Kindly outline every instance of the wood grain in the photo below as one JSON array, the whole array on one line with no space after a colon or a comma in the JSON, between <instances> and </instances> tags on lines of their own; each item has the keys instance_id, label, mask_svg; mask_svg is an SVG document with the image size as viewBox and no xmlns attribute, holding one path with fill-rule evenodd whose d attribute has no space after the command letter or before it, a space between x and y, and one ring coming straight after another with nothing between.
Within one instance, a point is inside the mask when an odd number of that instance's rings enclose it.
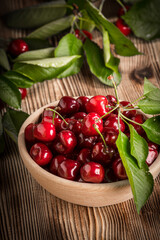
<instances>
[{"instance_id":1,"label":"wood grain","mask_svg":"<svg viewBox=\"0 0 160 240\"><path fill-rule=\"evenodd\" d=\"M41 239L68 240L102 239L117 240L133 240L138 239L143 240L147 239L151 240L155 240L159 239L160 233L160 207L160 174L156 179L153 193L138 216L133 200L129 200L126 202L106 207L96 208L84 207L68 203L53 196L46 191L33 179L24 166L18 152L17 146L6 136L6 149L0 160L0 239L6 240L29 239L37 240ZM28 96L23 102L22 109L30 114L42 106L58 99L65 95L75 96L79 95L112 94L114 93L113 89L107 87L101 83L89 72L88 68L85 64L79 74L63 79L56 79L36 84L28 90ZM122 75L122 81L118 88L119 98L132 101L140 96L143 91L143 76L147 75L152 82L160 87L160 40L147 43L134 37L130 37L138 48L144 55L127 58L121 57L120 67ZM1 14L24 6L28 6L39 2L34 0L25 1L21 0L6 0L1 5ZM7 39L11 37L15 38L25 36L25 31L11 30L6 28L1 21L0 25L1 29L0 33L0 37ZM95 32L95 40L101 45L101 37Z\"/></svg>"}]
</instances>

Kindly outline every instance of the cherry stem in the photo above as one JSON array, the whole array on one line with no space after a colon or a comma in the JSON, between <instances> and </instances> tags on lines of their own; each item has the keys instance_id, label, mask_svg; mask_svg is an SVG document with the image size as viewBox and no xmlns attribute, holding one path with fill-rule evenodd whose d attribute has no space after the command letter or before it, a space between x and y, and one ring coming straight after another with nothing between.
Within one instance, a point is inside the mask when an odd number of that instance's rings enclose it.
<instances>
[{"instance_id":1,"label":"cherry stem","mask_svg":"<svg viewBox=\"0 0 160 240\"><path fill-rule=\"evenodd\" d=\"M98 119L95 121L97 122L112 112L118 108L119 107L118 104L115 108L108 112L104 115L102 116Z\"/></svg>"},{"instance_id":2,"label":"cherry stem","mask_svg":"<svg viewBox=\"0 0 160 240\"><path fill-rule=\"evenodd\" d=\"M102 12L103 7L105 0L102 0L100 6L99 7L99 11Z\"/></svg>"},{"instance_id":3,"label":"cherry stem","mask_svg":"<svg viewBox=\"0 0 160 240\"><path fill-rule=\"evenodd\" d=\"M136 110L141 108L136 107L138 108L133 107L135 108L131 107L133 108L126 108L126 107L122 109L125 111L131 111Z\"/></svg>"},{"instance_id":4,"label":"cherry stem","mask_svg":"<svg viewBox=\"0 0 160 240\"><path fill-rule=\"evenodd\" d=\"M119 105L119 99L116 85L115 81L112 79L112 81L114 88L117 101L117 105Z\"/></svg>"},{"instance_id":5,"label":"cherry stem","mask_svg":"<svg viewBox=\"0 0 160 240\"><path fill-rule=\"evenodd\" d=\"M129 105L133 104L138 101L142 99L143 98L145 97L143 96L142 96L138 98L132 102L127 105L126 107L131 106Z\"/></svg>"},{"instance_id":6,"label":"cherry stem","mask_svg":"<svg viewBox=\"0 0 160 240\"><path fill-rule=\"evenodd\" d=\"M52 111L58 115L59 115L61 119L65 122L66 125L68 125L68 124L64 118L63 119L62 115L55 110L50 108L45 109L51 111Z\"/></svg>"},{"instance_id":7,"label":"cherry stem","mask_svg":"<svg viewBox=\"0 0 160 240\"><path fill-rule=\"evenodd\" d=\"M122 118L127 120L131 122L140 126L141 126L143 125L130 119L125 116L121 113L120 114L120 115Z\"/></svg>"},{"instance_id":8,"label":"cherry stem","mask_svg":"<svg viewBox=\"0 0 160 240\"><path fill-rule=\"evenodd\" d=\"M118 128L120 132L120 118L121 112L119 107L118 112Z\"/></svg>"},{"instance_id":9,"label":"cherry stem","mask_svg":"<svg viewBox=\"0 0 160 240\"><path fill-rule=\"evenodd\" d=\"M87 37L79 27L76 21L75 20L75 24L78 30L79 30L83 37L87 38Z\"/></svg>"},{"instance_id":10,"label":"cherry stem","mask_svg":"<svg viewBox=\"0 0 160 240\"><path fill-rule=\"evenodd\" d=\"M93 124L93 126L96 131L101 137L104 144L105 148L107 148L107 145L103 136L99 130L96 126L96 124Z\"/></svg>"},{"instance_id":11,"label":"cherry stem","mask_svg":"<svg viewBox=\"0 0 160 240\"><path fill-rule=\"evenodd\" d=\"M123 3L119 0L117 0L117 1L124 10L125 13L127 10Z\"/></svg>"}]
</instances>

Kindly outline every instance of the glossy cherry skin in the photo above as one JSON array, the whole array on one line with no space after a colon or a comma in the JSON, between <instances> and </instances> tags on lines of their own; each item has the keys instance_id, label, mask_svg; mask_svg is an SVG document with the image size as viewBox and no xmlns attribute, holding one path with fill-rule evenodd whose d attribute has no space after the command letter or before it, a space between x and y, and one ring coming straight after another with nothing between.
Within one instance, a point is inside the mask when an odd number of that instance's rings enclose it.
<instances>
[{"instance_id":1,"label":"glossy cherry skin","mask_svg":"<svg viewBox=\"0 0 160 240\"><path fill-rule=\"evenodd\" d=\"M96 183L101 183L103 181L104 177L104 169L102 165L98 163L92 162L90 162L85 164L81 167L80 172L81 177L85 182Z\"/></svg>"},{"instance_id":2,"label":"glossy cherry skin","mask_svg":"<svg viewBox=\"0 0 160 240\"><path fill-rule=\"evenodd\" d=\"M27 92L26 88L19 88L19 90L21 94L21 99L23 99L27 96Z\"/></svg>"},{"instance_id":3,"label":"glossy cherry skin","mask_svg":"<svg viewBox=\"0 0 160 240\"><path fill-rule=\"evenodd\" d=\"M88 39L92 40L92 34L86 30L81 30L86 36L86 37L81 33L79 29L75 29L75 36L80 39L83 43L85 42L86 38L90 38Z\"/></svg>"},{"instance_id":4,"label":"glossy cherry skin","mask_svg":"<svg viewBox=\"0 0 160 240\"><path fill-rule=\"evenodd\" d=\"M77 143L76 137L75 136L73 132L68 130L64 130L60 132L57 136L53 143L53 147L55 151L56 150L59 154L64 154L71 153L75 147Z\"/></svg>"},{"instance_id":5,"label":"glossy cherry skin","mask_svg":"<svg viewBox=\"0 0 160 240\"><path fill-rule=\"evenodd\" d=\"M78 121L78 120L71 118L73 119L69 118L66 118L64 122L63 119L59 127L60 131L65 130L69 130L73 132L77 135L78 134L81 132L81 126L82 126L81 122ZM67 124L65 122L66 120Z\"/></svg>"},{"instance_id":6,"label":"glossy cherry skin","mask_svg":"<svg viewBox=\"0 0 160 240\"><path fill-rule=\"evenodd\" d=\"M105 107L108 105L108 101L106 97L101 95L99 95L92 97L86 104L86 109L88 113L94 112L100 115L101 116L105 115L109 111L108 107Z\"/></svg>"},{"instance_id":7,"label":"glossy cherry skin","mask_svg":"<svg viewBox=\"0 0 160 240\"><path fill-rule=\"evenodd\" d=\"M55 127L52 123L46 122L42 122L38 124L37 124L34 129L33 132L34 137L39 140L43 142L46 142L53 141L56 135L56 132Z\"/></svg>"},{"instance_id":8,"label":"glossy cherry skin","mask_svg":"<svg viewBox=\"0 0 160 240\"><path fill-rule=\"evenodd\" d=\"M106 97L108 101L114 104L115 106L117 103L117 99L112 95L107 95Z\"/></svg>"},{"instance_id":9,"label":"glossy cherry skin","mask_svg":"<svg viewBox=\"0 0 160 240\"><path fill-rule=\"evenodd\" d=\"M105 141L107 145L112 147L116 148L116 141L118 137L118 134L115 132L111 133L106 133L105 136Z\"/></svg>"},{"instance_id":10,"label":"glossy cherry skin","mask_svg":"<svg viewBox=\"0 0 160 240\"><path fill-rule=\"evenodd\" d=\"M35 143L36 139L33 134L33 131L36 125L32 123L31 123L28 125L27 126L25 129L25 133L24 131L25 137L25 139L27 143L31 144Z\"/></svg>"},{"instance_id":11,"label":"glossy cherry skin","mask_svg":"<svg viewBox=\"0 0 160 240\"><path fill-rule=\"evenodd\" d=\"M46 109L45 108L42 114L42 117L43 121L53 122L53 114L54 116L54 120L56 118L60 118L58 114L54 113L55 112L51 111L54 110L55 109L56 111L55 107L51 106L49 107L48 107L48 109ZM53 109L51 110L49 110L47 110L49 109Z\"/></svg>"},{"instance_id":12,"label":"glossy cherry skin","mask_svg":"<svg viewBox=\"0 0 160 240\"><path fill-rule=\"evenodd\" d=\"M74 114L71 118L73 119L77 119L79 121L83 120L85 116L86 118L87 114L88 113L82 112L78 112Z\"/></svg>"},{"instance_id":13,"label":"glossy cherry skin","mask_svg":"<svg viewBox=\"0 0 160 240\"><path fill-rule=\"evenodd\" d=\"M64 155L57 155L57 156L53 158L50 164L49 171L54 174L57 175L58 168L61 163L67 159Z\"/></svg>"},{"instance_id":14,"label":"glossy cherry skin","mask_svg":"<svg viewBox=\"0 0 160 240\"><path fill-rule=\"evenodd\" d=\"M148 155L146 161L147 165L150 166L155 160L158 156L158 151L156 149L149 147L149 150Z\"/></svg>"},{"instance_id":15,"label":"glossy cherry skin","mask_svg":"<svg viewBox=\"0 0 160 240\"><path fill-rule=\"evenodd\" d=\"M77 100L80 106L79 111L82 112L86 112L86 104L89 100L89 98L85 96L81 96L77 98Z\"/></svg>"},{"instance_id":16,"label":"glossy cherry skin","mask_svg":"<svg viewBox=\"0 0 160 240\"><path fill-rule=\"evenodd\" d=\"M65 115L70 115L75 113L79 111L79 108L80 106L77 100L69 96L65 96L61 98L58 105L60 114Z\"/></svg>"},{"instance_id":17,"label":"glossy cherry skin","mask_svg":"<svg viewBox=\"0 0 160 240\"><path fill-rule=\"evenodd\" d=\"M132 109L134 110L132 110L126 111L128 110L124 111L123 108L124 106L124 108L128 105L130 105L126 108L134 108L133 105L129 104L131 103L127 101L122 101L121 100L120 105L122 112L122 114L128 118L134 117L136 114L136 110Z\"/></svg>"},{"instance_id":18,"label":"glossy cherry skin","mask_svg":"<svg viewBox=\"0 0 160 240\"><path fill-rule=\"evenodd\" d=\"M46 145L42 143L37 143L35 144L34 144L30 150L30 155L35 162L39 165L42 166L46 165L51 161L52 157L52 153Z\"/></svg>"},{"instance_id":19,"label":"glossy cherry skin","mask_svg":"<svg viewBox=\"0 0 160 240\"><path fill-rule=\"evenodd\" d=\"M133 117L130 119L138 123L143 124L144 120L144 118L142 114L135 114L137 115ZM144 133L144 131L142 127L141 126L134 123L130 122L131 126L132 124L133 126L139 135L143 135Z\"/></svg>"},{"instance_id":20,"label":"glossy cherry skin","mask_svg":"<svg viewBox=\"0 0 160 240\"><path fill-rule=\"evenodd\" d=\"M59 165L58 170L58 176L59 176L66 179L71 180L75 180L79 173L79 171L81 164L77 161L68 159L64 161Z\"/></svg>"},{"instance_id":21,"label":"glossy cherry skin","mask_svg":"<svg viewBox=\"0 0 160 240\"><path fill-rule=\"evenodd\" d=\"M103 165L108 165L112 160L114 153L114 149L110 147L108 147L106 148L103 143L98 143L96 144L95 144L92 150L92 155L91 153L92 159L92 160L99 163Z\"/></svg>"},{"instance_id":22,"label":"glossy cherry skin","mask_svg":"<svg viewBox=\"0 0 160 240\"><path fill-rule=\"evenodd\" d=\"M81 149L81 150L78 155L77 160L79 162L82 164L86 163L91 161L91 150L88 148L85 148Z\"/></svg>"},{"instance_id":23,"label":"glossy cherry skin","mask_svg":"<svg viewBox=\"0 0 160 240\"><path fill-rule=\"evenodd\" d=\"M95 126L101 133L103 130L103 122L100 118L99 120L100 116L96 113L92 112L90 113L83 119L82 124L82 129L81 129L83 134L86 136L90 136L99 135L95 129Z\"/></svg>"},{"instance_id":24,"label":"glossy cherry skin","mask_svg":"<svg viewBox=\"0 0 160 240\"><path fill-rule=\"evenodd\" d=\"M121 158L116 158L118 159L115 159L112 165L112 168L116 177L121 180L127 179L128 178L124 167L122 162Z\"/></svg>"},{"instance_id":25,"label":"glossy cherry skin","mask_svg":"<svg viewBox=\"0 0 160 240\"><path fill-rule=\"evenodd\" d=\"M116 22L116 25L122 33L126 36L130 35L131 34L131 30L129 26L126 24L125 23L123 20L124 19L119 18Z\"/></svg>"},{"instance_id":26,"label":"glossy cherry skin","mask_svg":"<svg viewBox=\"0 0 160 240\"><path fill-rule=\"evenodd\" d=\"M95 144L98 138L98 136L88 136L90 137L83 136L85 135L81 133L77 135L78 148L92 148Z\"/></svg>"},{"instance_id":27,"label":"glossy cherry skin","mask_svg":"<svg viewBox=\"0 0 160 240\"><path fill-rule=\"evenodd\" d=\"M28 44L24 41L21 39L16 39L14 40L10 43L10 44L8 48L8 52L13 56L15 57L22 53L23 53L29 50Z\"/></svg>"},{"instance_id":28,"label":"glossy cherry skin","mask_svg":"<svg viewBox=\"0 0 160 240\"><path fill-rule=\"evenodd\" d=\"M118 122L118 116L115 114L111 114L107 119L104 124L105 129L109 132L113 132L112 133L116 132L117 134L119 133ZM123 133L125 129L125 125L121 118L120 119L120 129Z\"/></svg>"}]
</instances>

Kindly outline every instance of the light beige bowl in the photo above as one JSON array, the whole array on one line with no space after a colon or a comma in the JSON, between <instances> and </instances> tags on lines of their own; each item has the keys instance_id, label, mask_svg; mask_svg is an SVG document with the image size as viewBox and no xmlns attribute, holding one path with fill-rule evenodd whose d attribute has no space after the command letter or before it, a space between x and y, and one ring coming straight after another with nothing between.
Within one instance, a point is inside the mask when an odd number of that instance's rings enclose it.
<instances>
[{"instance_id":1,"label":"light beige bowl","mask_svg":"<svg viewBox=\"0 0 160 240\"><path fill-rule=\"evenodd\" d=\"M59 198L67 201L73 203L85 206L98 207L116 204L127 200L132 198L132 194L130 185L128 180L121 181L112 183L103 183L99 184L87 183L76 182L64 179L54 175L48 172L38 165L34 161L30 156L25 146L24 131L26 127L29 123L34 123L38 120L40 115L46 107L53 106L57 105L58 101L47 105L41 108L35 112L30 116L27 119L23 124L20 130L18 138L18 145L20 154L23 161L28 170L36 181L49 192L55 196ZM150 167L150 171L155 179L158 174L159 174L160 170L160 153L158 157Z\"/></svg>"}]
</instances>

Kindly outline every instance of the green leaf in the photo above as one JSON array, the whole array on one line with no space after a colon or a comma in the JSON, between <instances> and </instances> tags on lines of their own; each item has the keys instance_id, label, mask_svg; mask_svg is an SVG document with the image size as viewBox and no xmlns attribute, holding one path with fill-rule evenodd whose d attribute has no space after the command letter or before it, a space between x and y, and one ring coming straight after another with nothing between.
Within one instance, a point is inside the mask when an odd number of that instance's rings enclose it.
<instances>
[{"instance_id":1,"label":"green leaf","mask_svg":"<svg viewBox=\"0 0 160 240\"><path fill-rule=\"evenodd\" d=\"M35 83L32 80L25 76L17 72L13 71L9 71L5 73L4 72L3 76L8 79L8 80L12 82L18 87L24 88L28 88L32 86Z\"/></svg>"},{"instance_id":2,"label":"green leaf","mask_svg":"<svg viewBox=\"0 0 160 240\"><path fill-rule=\"evenodd\" d=\"M5 23L6 23L8 27L19 28L25 29L30 28L36 28L48 23L54 20L58 19L62 17L66 14L66 6L65 1L53 1L51 2L34 6L28 7L14 11L9 13L4 16Z\"/></svg>"},{"instance_id":3,"label":"green leaf","mask_svg":"<svg viewBox=\"0 0 160 240\"><path fill-rule=\"evenodd\" d=\"M90 31L88 32L92 32L95 27L95 23L94 22L88 15L87 11L84 9L81 11L82 19L80 21L79 27L81 28L79 29Z\"/></svg>"},{"instance_id":4,"label":"green leaf","mask_svg":"<svg viewBox=\"0 0 160 240\"><path fill-rule=\"evenodd\" d=\"M114 77L114 79L117 85L119 84L121 79L119 75L115 73L113 73L113 71L105 66L105 64L103 56L103 52L96 43L93 42L88 39L85 41L84 48L86 54L87 60L87 61L89 65L91 72L103 83L109 86L113 86L112 81L107 78L111 75L115 76Z\"/></svg>"},{"instance_id":5,"label":"green leaf","mask_svg":"<svg viewBox=\"0 0 160 240\"><path fill-rule=\"evenodd\" d=\"M0 114L0 154L4 152L5 144L4 138L3 135L3 131L2 118Z\"/></svg>"},{"instance_id":6,"label":"green leaf","mask_svg":"<svg viewBox=\"0 0 160 240\"><path fill-rule=\"evenodd\" d=\"M142 126L146 133L148 138L149 138L149 140L160 145L160 116L156 116L151 118L150 118L145 121L142 125Z\"/></svg>"},{"instance_id":7,"label":"green leaf","mask_svg":"<svg viewBox=\"0 0 160 240\"><path fill-rule=\"evenodd\" d=\"M0 99L1 99L10 106L11 106L18 109L19 108L21 107L21 95L17 87L11 82L6 78L5 77L1 75L0 78Z\"/></svg>"},{"instance_id":8,"label":"green leaf","mask_svg":"<svg viewBox=\"0 0 160 240\"><path fill-rule=\"evenodd\" d=\"M28 51L21 54L16 58L15 57L14 62L24 61L29 60L34 60L38 59L49 58L54 56L54 48L52 47L43 49Z\"/></svg>"},{"instance_id":9,"label":"green leaf","mask_svg":"<svg viewBox=\"0 0 160 240\"><path fill-rule=\"evenodd\" d=\"M160 89L155 86L146 78L144 78L144 96L145 96L150 99L158 101L160 101Z\"/></svg>"},{"instance_id":10,"label":"green leaf","mask_svg":"<svg viewBox=\"0 0 160 240\"><path fill-rule=\"evenodd\" d=\"M49 39L45 39L29 38L23 38L23 39L28 45L30 51L33 50L42 49L51 47L51 45L48 40Z\"/></svg>"},{"instance_id":11,"label":"green leaf","mask_svg":"<svg viewBox=\"0 0 160 240\"><path fill-rule=\"evenodd\" d=\"M160 19L159 15L160 9L160 4L159 0L144 0L134 4L128 12L123 16L122 17L125 21L130 27L136 36L141 38L147 40L155 39L160 37Z\"/></svg>"},{"instance_id":12,"label":"green leaf","mask_svg":"<svg viewBox=\"0 0 160 240\"><path fill-rule=\"evenodd\" d=\"M22 111L17 111L9 109L8 109L4 116L3 117L3 124L5 132L9 135L14 142L17 143L18 139L18 134L21 127L23 123L29 116L28 114Z\"/></svg>"},{"instance_id":13,"label":"green leaf","mask_svg":"<svg viewBox=\"0 0 160 240\"><path fill-rule=\"evenodd\" d=\"M55 56L56 57L71 56L78 55L83 56L83 46L81 41L74 36L76 35L71 34L67 34L60 40L58 45L54 52ZM61 78L69 74L68 73L68 72L72 71L72 74L75 74L79 72L81 67L83 63L83 58L80 58L71 65L69 69L68 69L60 75L58 76Z\"/></svg>"},{"instance_id":14,"label":"green leaf","mask_svg":"<svg viewBox=\"0 0 160 240\"><path fill-rule=\"evenodd\" d=\"M156 101L146 98L144 99L143 99L138 102L138 106L144 113L149 114L160 114L160 101Z\"/></svg>"},{"instance_id":15,"label":"green leaf","mask_svg":"<svg viewBox=\"0 0 160 240\"><path fill-rule=\"evenodd\" d=\"M139 168L148 168L146 162L146 161L148 154L148 145L145 139L139 135L132 125L130 124L129 123L130 135L130 145L131 147L130 152L131 154L137 161Z\"/></svg>"},{"instance_id":16,"label":"green leaf","mask_svg":"<svg viewBox=\"0 0 160 240\"><path fill-rule=\"evenodd\" d=\"M10 70L10 67L8 59L5 51L3 50L5 49L0 49L0 65L6 70Z\"/></svg>"},{"instance_id":17,"label":"green leaf","mask_svg":"<svg viewBox=\"0 0 160 240\"><path fill-rule=\"evenodd\" d=\"M117 53L118 54L124 56L133 56L141 53L139 53L139 52L131 41L124 36L117 27L103 16L98 9L95 8L90 2L86 1L85 6L85 8L90 18L94 21L96 25L100 27L102 25L106 31L108 31L110 39L113 44L115 44L115 49Z\"/></svg>"},{"instance_id":18,"label":"green leaf","mask_svg":"<svg viewBox=\"0 0 160 240\"><path fill-rule=\"evenodd\" d=\"M45 39L64 30L70 27L72 23L73 19L73 15L69 15L69 16L53 21L37 29L28 35L27 38L32 38Z\"/></svg>"},{"instance_id":19,"label":"green leaf","mask_svg":"<svg viewBox=\"0 0 160 240\"><path fill-rule=\"evenodd\" d=\"M49 68L38 66L39 65L34 65L22 63L16 63L14 66L14 71L15 71L31 79L35 82L39 82L50 79L57 78L64 72L68 69L70 68L70 66L81 56L70 56L68 57L54 58L54 61L55 67L47 67ZM36 64L38 64L38 62L33 62ZM45 64L43 63L42 63L43 66ZM51 65L53 64L51 63L50 63ZM70 74L72 74L71 71ZM34 60L37 61L39 60ZM41 66L41 63L39 63L40 64ZM59 61L59 65L58 63ZM58 59L60 60L57 60Z\"/></svg>"},{"instance_id":20,"label":"green leaf","mask_svg":"<svg viewBox=\"0 0 160 240\"><path fill-rule=\"evenodd\" d=\"M134 199L138 213L139 213L141 208L145 204L152 192L154 183L152 175L145 169L147 168L142 168L140 169L137 164L136 160L130 153L130 146L129 141L126 135L120 131L116 143L119 153L126 171L131 187Z\"/></svg>"}]
</instances>

